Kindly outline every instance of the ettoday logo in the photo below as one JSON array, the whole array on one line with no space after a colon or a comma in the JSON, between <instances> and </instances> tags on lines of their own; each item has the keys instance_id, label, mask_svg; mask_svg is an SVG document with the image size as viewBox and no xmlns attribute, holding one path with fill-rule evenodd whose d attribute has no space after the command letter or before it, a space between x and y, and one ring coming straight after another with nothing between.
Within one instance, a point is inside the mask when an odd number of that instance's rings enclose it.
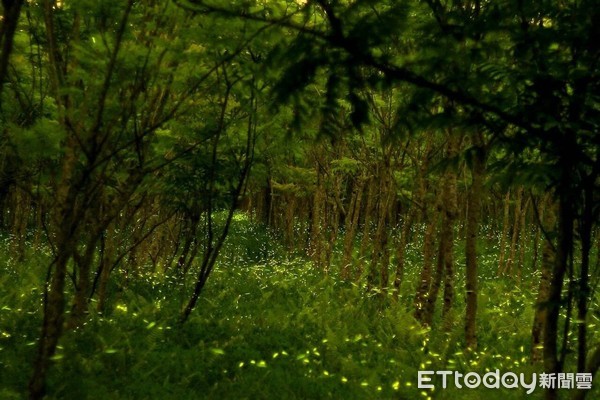
<instances>
[{"instance_id":1,"label":"ettoday logo","mask_svg":"<svg viewBox=\"0 0 600 400\"><path fill-rule=\"evenodd\" d=\"M532 373L530 377L523 373L518 374L511 372L501 373L499 369L485 373L483 376L475 372L469 372L465 374L457 371L418 371L418 388L425 389L434 389L433 378L436 375L441 376L442 388L445 389L448 387L448 382L453 382L455 387L459 389L465 388L472 389L478 388L482 385L487 388L494 389L504 388L511 389L525 388L527 394L531 394L537 387L544 388L573 389L591 389L592 379L592 374L582 373L575 374L571 373L548 374L544 373L538 374Z\"/></svg>"}]
</instances>

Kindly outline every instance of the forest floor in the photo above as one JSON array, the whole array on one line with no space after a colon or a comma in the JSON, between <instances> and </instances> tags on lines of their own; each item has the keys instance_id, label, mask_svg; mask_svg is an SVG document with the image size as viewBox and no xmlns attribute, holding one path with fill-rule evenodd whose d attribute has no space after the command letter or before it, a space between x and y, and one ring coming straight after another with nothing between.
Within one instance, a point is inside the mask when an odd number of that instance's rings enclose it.
<instances>
[{"instance_id":1,"label":"forest floor","mask_svg":"<svg viewBox=\"0 0 600 400\"><path fill-rule=\"evenodd\" d=\"M317 270L303 257L290 255L275 237L243 218L238 218L220 260L187 324L180 326L177 321L181 308L190 292L191 283L166 274L118 270L113 277L108 314L91 316L83 328L68 332L62 339L49 380L50 399L381 399L518 399L527 396L524 389L457 389L451 381L445 390L437 378L435 390L417 388L418 370L447 370L484 373L495 370L529 374L542 371L530 363L531 328L538 275L529 271L528 261L520 286L509 277L496 278L498 241L494 234L485 235L480 247L479 350L468 356L463 352L464 276L463 250L456 248L456 296L452 328L445 333L438 314L432 330L422 328L413 318L413 298L420 267L420 243L416 243L408 249L406 274L398 303L390 297L367 293L363 287L339 280L335 265L329 274ZM4 240L0 252L0 298L0 399L24 399L41 322L42 282L50 257L47 251L30 249L22 262L9 258L10 240ZM599 384L587 398L600 398ZM542 398L539 386L533 393L533 398ZM574 391L561 391L567 399ZM590 330L599 323L595 315Z\"/></svg>"}]
</instances>

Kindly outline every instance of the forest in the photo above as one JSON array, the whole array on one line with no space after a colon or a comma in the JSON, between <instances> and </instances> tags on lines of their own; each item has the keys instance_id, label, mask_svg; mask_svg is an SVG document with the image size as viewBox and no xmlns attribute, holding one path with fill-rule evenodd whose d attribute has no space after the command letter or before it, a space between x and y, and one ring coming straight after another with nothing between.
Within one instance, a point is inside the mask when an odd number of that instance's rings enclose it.
<instances>
[{"instance_id":1,"label":"forest","mask_svg":"<svg viewBox=\"0 0 600 400\"><path fill-rule=\"evenodd\" d=\"M430 399L600 399L600 394L600 187L600 6L593 0L2 0L0 22L0 399Z\"/></svg>"}]
</instances>

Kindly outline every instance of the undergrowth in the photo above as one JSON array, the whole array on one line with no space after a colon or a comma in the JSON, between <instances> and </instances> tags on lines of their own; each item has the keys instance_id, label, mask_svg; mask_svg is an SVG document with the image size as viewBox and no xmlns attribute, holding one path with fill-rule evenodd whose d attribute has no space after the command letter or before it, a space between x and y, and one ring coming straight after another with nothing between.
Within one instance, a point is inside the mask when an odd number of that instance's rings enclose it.
<instances>
[{"instance_id":1,"label":"undergrowth","mask_svg":"<svg viewBox=\"0 0 600 400\"><path fill-rule=\"evenodd\" d=\"M417 371L422 370L451 370L483 373L497 369L519 373L541 372L529 364L530 333L536 289L534 276L527 276L519 286L511 278L496 278L496 259L493 239L481 244L479 315L479 351L466 355L463 350L464 281L457 279L453 327L446 333L438 319L432 330L421 327L412 317L412 298L420 268L419 243L408 247L407 272L398 303L389 296L367 295L364 287L339 280L334 268L327 274L317 270L301 257L290 257L268 232L242 220L237 222L219 263L189 320L183 327L176 322L190 285L168 275L155 273L134 277L117 270L111 284L110 311L103 316L93 314L82 328L66 333L61 342L49 379L49 398L56 399L412 399L504 399L525 397L524 389L455 389L452 384L442 391L438 379L435 391L417 389ZM43 249L30 249L23 262L10 259L7 245L0 248L3 261L0 267L0 399L25 398L41 320L43 280L50 257ZM461 250L457 248L457 277L463 276ZM542 393L538 388L532 398L540 398Z\"/></svg>"}]
</instances>

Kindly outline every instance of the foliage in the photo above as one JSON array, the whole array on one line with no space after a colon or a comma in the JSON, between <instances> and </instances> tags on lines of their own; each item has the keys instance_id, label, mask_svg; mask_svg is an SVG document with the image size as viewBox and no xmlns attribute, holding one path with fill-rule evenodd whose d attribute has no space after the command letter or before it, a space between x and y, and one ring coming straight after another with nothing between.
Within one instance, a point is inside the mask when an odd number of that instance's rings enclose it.
<instances>
[{"instance_id":1,"label":"foliage","mask_svg":"<svg viewBox=\"0 0 600 400\"><path fill-rule=\"evenodd\" d=\"M364 296L362 288L340 281L337 276L324 276L302 259L287 259L284 252L276 249L265 250L270 256L263 260L240 255L239 249L267 246L277 247L277 242L239 216L220 265L198 306L199 311L182 327L173 318L179 308L176 296L178 280L162 274L148 274L135 281L117 279L128 287L114 299L114 311L104 316L92 316L84 329L69 332L54 359L55 369L50 378L51 398L129 399L138 398L217 398L423 398L434 395L415 388L418 369L451 369L461 371L511 370L517 372L537 371L529 365L528 350L533 291L512 289L509 281L495 278L495 252L482 255L482 305L488 311L480 317L482 324L481 351L468 356L460 348L461 325L448 332L423 330L405 307L386 308ZM5 398L20 398L25 389L28 365L22 361L32 355L37 328L34 316L40 312L37 292L40 263L33 260L48 257L39 251L30 253L29 276L15 273L21 266L11 259L2 269L2 285L11 289L2 295L0 350L3 372L0 383ZM438 398L479 398L483 392L454 390L437 393ZM487 397L500 399L517 395L511 391L484 392ZM407 286L415 285L418 269L411 266ZM411 265L419 260L419 249L413 246L409 254Z\"/></svg>"},{"instance_id":2,"label":"foliage","mask_svg":"<svg viewBox=\"0 0 600 400\"><path fill-rule=\"evenodd\" d=\"M532 354L541 348L541 330L546 372L600 370L600 350L593 332L597 317L599 191L600 176L598 27L600 16L594 1L481 1L297 0L39 1L3 0L0 32L0 233L7 238L0 283L9 289L1 299L0 349L7 357L1 397L15 397L25 389L26 367L13 361L21 353L36 359L29 385L31 398L56 397L193 397L192 391L210 397L443 397L455 394L421 392L401 379L421 368L513 367L528 371L527 331L532 320ZM456 297L456 288L465 286L466 301ZM458 323L464 313L465 341ZM547 391L548 399L557 400L557 391Z\"/></svg>"}]
</instances>

